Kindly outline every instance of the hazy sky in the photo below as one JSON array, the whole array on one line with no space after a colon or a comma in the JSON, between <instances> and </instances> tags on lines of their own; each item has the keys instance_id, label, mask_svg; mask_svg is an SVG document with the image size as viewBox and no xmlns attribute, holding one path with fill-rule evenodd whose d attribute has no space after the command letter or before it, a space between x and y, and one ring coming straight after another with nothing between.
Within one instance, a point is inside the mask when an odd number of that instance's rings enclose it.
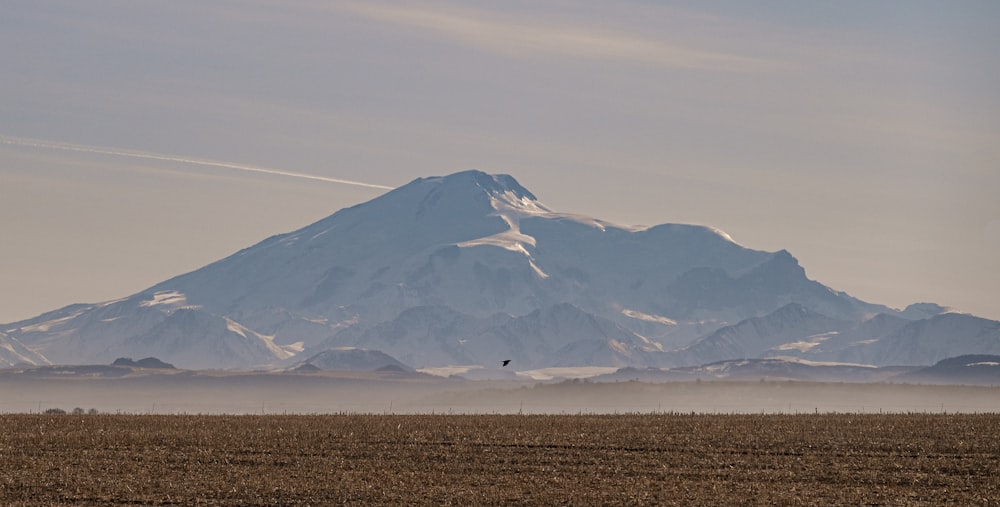
<instances>
[{"instance_id":1,"label":"hazy sky","mask_svg":"<svg viewBox=\"0 0 1000 507\"><path fill-rule=\"evenodd\" d=\"M472 169L512 174L550 207L626 224L693 223L718 226L748 248L791 251L813 279L871 302L897 307L928 300L1000 320L1000 49L1000 2L983 1L594 1L424 2L244 0L141 2L130 0L4 0L0 16L0 322L12 322L75 302L94 302L121 297L376 196L385 190L321 178L393 187L421 177Z\"/></svg>"}]
</instances>

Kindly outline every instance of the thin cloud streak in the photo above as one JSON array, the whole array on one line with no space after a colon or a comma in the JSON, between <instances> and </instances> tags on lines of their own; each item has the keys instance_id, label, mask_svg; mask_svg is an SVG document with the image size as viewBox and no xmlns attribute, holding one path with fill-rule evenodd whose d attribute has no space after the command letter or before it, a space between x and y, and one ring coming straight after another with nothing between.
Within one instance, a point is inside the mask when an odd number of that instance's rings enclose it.
<instances>
[{"instance_id":1,"label":"thin cloud streak","mask_svg":"<svg viewBox=\"0 0 1000 507\"><path fill-rule=\"evenodd\" d=\"M394 187L296 172L284 170L230 162L212 160L114 148L10 136L0 135L0 143L15 146L107 155L132 158L173 162L194 165L213 167L265 174L290 177L371 188L390 190Z\"/></svg>"},{"instance_id":2,"label":"thin cloud streak","mask_svg":"<svg viewBox=\"0 0 1000 507\"><path fill-rule=\"evenodd\" d=\"M418 28L438 33L446 37L505 55L533 56L540 52L581 59L620 61L692 70L742 72L781 66L780 62L719 52L701 50L611 31L586 27L520 22L483 13L457 12L440 10L372 5L368 3L348 3L339 7L356 14L379 21Z\"/></svg>"}]
</instances>

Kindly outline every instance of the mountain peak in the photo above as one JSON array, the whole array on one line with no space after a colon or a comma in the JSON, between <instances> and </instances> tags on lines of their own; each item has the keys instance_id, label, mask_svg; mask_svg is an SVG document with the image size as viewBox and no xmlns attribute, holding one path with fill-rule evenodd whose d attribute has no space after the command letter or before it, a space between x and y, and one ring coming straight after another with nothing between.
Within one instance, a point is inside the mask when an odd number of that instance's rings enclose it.
<instances>
[{"instance_id":1,"label":"mountain peak","mask_svg":"<svg viewBox=\"0 0 1000 507\"><path fill-rule=\"evenodd\" d=\"M500 209L544 210L533 194L522 186L511 176L504 174L491 175L477 170L470 170L443 176L417 179L402 188L412 187L425 194L418 207L417 216L433 215L443 204L446 215L456 212L467 213L477 211L491 213Z\"/></svg>"},{"instance_id":2,"label":"mountain peak","mask_svg":"<svg viewBox=\"0 0 1000 507\"><path fill-rule=\"evenodd\" d=\"M913 320L918 320L932 317L946 313L953 313L957 311L953 308L942 306L935 303L925 302L911 304L902 311L903 317Z\"/></svg>"},{"instance_id":3,"label":"mountain peak","mask_svg":"<svg viewBox=\"0 0 1000 507\"><path fill-rule=\"evenodd\" d=\"M515 216L548 212L532 193L519 184L513 177L503 174L492 175L478 170L469 170L448 175L417 178L370 201L340 211L300 230L269 239L265 243L282 244L290 247L300 240L315 245L330 241L339 248L357 252L359 257L368 257L372 251L386 250L412 253L431 247L465 242L493 236L512 230Z\"/></svg>"},{"instance_id":4,"label":"mountain peak","mask_svg":"<svg viewBox=\"0 0 1000 507\"><path fill-rule=\"evenodd\" d=\"M424 178L425 181L439 181L442 187L458 189L480 189L491 196L500 196L509 193L517 199L527 199L533 201L538 199L532 193L519 184L517 180L508 174L489 174L479 170L468 170L439 177Z\"/></svg>"},{"instance_id":5,"label":"mountain peak","mask_svg":"<svg viewBox=\"0 0 1000 507\"><path fill-rule=\"evenodd\" d=\"M412 210L413 217L418 220L447 223L466 220L470 217L490 216L500 209L515 209L530 212L547 211L532 193L519 184L513 177L505 174L490 174L477 170L468 170L444 176L418 178L371 201L353 208L357 212L395 215L393 220L398 220L400 216L408 214L405 210Z\"/></svg>"}]
</instances>

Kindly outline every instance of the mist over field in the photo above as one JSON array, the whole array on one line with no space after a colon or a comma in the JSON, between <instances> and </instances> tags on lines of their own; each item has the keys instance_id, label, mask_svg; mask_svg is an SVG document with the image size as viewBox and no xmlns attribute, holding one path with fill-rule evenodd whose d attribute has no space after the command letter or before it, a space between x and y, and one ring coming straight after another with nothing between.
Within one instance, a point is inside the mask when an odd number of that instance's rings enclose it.
<instances>
[{"instance_id":1,"label":"mist over field","mask_svg":"<svg viewBox=\"0 0 1000 507\"><path fill-rule=\"evenodd\" d=\"M725 381L655 383L629 382L598 383L579 379L551 382L503 381L472 381L456 378L398 378L395 374L331 372L319 374L226 373L106 379L6 379L0 383L0 413L37 413L54 407L69 411L74 408L95 409L103 413L156 414L320 414L343 413L402 414L518 414L715 413L969 413L1000 412L1000 387L832 383L780 381L733 382Z\"/></svg>"}]
</instances>

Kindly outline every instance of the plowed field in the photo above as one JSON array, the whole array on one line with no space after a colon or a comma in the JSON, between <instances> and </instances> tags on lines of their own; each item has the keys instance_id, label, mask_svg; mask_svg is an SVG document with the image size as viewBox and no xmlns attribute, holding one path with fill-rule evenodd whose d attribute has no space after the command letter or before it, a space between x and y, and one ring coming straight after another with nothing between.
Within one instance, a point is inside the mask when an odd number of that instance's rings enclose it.
<instances>
[{"instance_id":1,"label":"plowed field","mask_svg":"<svg viewBox=\"0 0 1000 507\"><path fill-rule=\"evenodd\" d=\"M0 415L0 505L132 504L137 505L299 505L386 504L473 505L482 504L649 505L1000 505L1000 415L664 415L585 416L463 415L204 416L170 415Z\"/></svg>"}]
</instances>

